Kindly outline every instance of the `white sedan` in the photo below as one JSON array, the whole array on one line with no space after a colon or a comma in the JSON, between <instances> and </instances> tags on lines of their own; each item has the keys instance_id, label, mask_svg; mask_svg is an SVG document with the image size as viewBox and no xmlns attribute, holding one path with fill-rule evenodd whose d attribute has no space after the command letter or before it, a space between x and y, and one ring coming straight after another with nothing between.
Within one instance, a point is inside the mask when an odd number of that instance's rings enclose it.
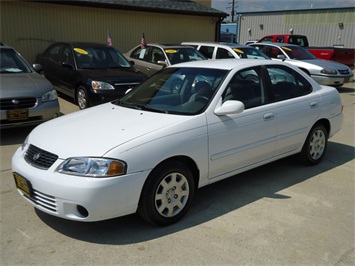
<instances>
[{"instance_id":1,"label":"white sedan","mask_svg":"<svg viewBox=\"0 0 355 266\"><path fill-rule=\"evenodd\" d=\"M186 214L192 202L196 189L281 158L296 154L307 164L317 164L324 158L328 139L340 130L343 122L342 105L338 91L334 88L320 85L300 70L285 63L268 60L247 59L243 60L227 59L189 62L167 67L130 91L121 99L57 118L35 128L12 157L12 169L18 191L21 196L40 210L55 216L78 221L95 221L113 218L137 212L148 222L160 225L166 225L176 222ZM183 83L178 91L170 88L177 78Z\"/></svg>"}]
</instances>

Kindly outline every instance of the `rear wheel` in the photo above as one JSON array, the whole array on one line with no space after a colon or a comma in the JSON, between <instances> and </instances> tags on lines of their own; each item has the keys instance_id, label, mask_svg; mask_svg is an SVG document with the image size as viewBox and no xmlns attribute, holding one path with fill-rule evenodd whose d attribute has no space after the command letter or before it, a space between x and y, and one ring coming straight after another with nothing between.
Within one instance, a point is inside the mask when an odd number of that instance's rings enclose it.
<instances>
[{"instance_id":1,"label":"rear wheel","mask_svg":"<svg viewBox=\"0 0 355 266\"><path fill-rule=\"evenodd\" d=\"M150 174L143 188L138 208L138 212L143 219L151 224L162 225L168 225L176 222L182 218L185 215L189 208L195 192L195 186L191 172L184 164L178 161L170 161L160 166Z\"/></svg>"},{"instance_id":2,"label":"rear wheel","mask_svg":"<svg viewBox=\"0 0 355 266\"><path fill-rule=\"evenodd\" d=\"M323 158L324 157L327 146L328 138L328 133L326 129L323 125L319 124L316 124L311 130L305 142L300 155L303 162L307 165L314 165L319 163Z\"/></svg>"},{"instance_id":3,"label":"rear wheel","mask_svg":"<svg viewBox=\"0 0 355 266\"><path fill-rule=\"evenodd\" d=\"M89 107L88 103L89 105L88 95L85 87L81 86L77 89L76 96L76 101L80 109L84 109Z\"/></svg>"}]
</instances>

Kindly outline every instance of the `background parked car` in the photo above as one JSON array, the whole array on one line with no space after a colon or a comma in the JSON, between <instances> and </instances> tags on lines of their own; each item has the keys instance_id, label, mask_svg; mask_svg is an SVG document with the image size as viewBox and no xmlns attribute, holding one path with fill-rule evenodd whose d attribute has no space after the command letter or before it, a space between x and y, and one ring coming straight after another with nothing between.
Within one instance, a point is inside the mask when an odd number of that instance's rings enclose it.
<instances>
[{"instance_id":1,"label":"background parked car","mask_svg":"<svg viewBox=\"0 0 355 266\"><path fill-rule=\"evenodd\" d=\"M160 70L164 67L183 62L191 61L206 60L207 58L197 51L192 47L177 45L153 44L148 44L143 48L139 45L124 54L129 61L134 61L135 67L150 76Z\"/></svg>"},{"instance_id":2,"label":"background parked car","mask_svg":"<svg viewBox=\"0 0 355 266\"><path fill-rule=\"evenodd\" d=\"M41 75L37 73L21 55L14 49L4 44L0 43L0 106L1 122L0 127L3 128L19 126L35 125L59 116L60 112L59 104L56 91L51 83ZM38 70L42 69L40 65L33 65Z\"/></svg>"},{"instance_id":3,"label":"background parked car","mask_svg":"<svg viewBox=\"0 0 355 266\"><path fill-rule=\"evenodd\" d=\"M271 59L258 50L246 45L242 45L234 43L210 42L182 42L182 45L189 45L194 47L205 56L210 59L225 59L229 58L244 59Z\"/></svg>"},{"instance_id":4,"label":"background parked car","mask_svg":"<svg viewBox=\"0 0 355 266\"><path fill-rule=\"evenodd\" d=\"M42 53L38 55L36 61L43 66L43 72L46 78L51 81L58 91L73 98L81 110L82 109L95 105L113 100L123 96L127 90L138 84L147 78L145 74L135 69L125 58L119 51L112 47L109 47L103 44L91 43L85 43L59 42L51 45Z\"/></svg>"},{"instance_id":5,"label":"background parked car","mask_svg":"<svg viewBox=\"0 0 355 266\"><path fill-rule=\"evenodd\" d=\"M293 65L299 68L305 72L309 75L320 84L332 86L339 87L348 82L353 75L352 71L348 66L335 62L326 60L318 59L304 48L297 45L292 44L278 43L255 43L249 45L258 49L274 60L284 61Z\"/></svg>"}]
</instances>

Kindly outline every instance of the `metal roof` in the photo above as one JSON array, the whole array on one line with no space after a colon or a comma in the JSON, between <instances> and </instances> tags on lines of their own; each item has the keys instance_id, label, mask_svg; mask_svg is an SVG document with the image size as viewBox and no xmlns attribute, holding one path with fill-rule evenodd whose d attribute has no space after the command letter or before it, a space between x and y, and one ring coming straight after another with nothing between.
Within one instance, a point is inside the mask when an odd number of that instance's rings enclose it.
<instances>
[{"instance_id":1,"label":"metal roof","mask_svg":"<svg viewBox=\"0 0 355 266\"><path fill-rule=\"evenodd\" d=\"M81 6L101 8L105 8L138 11L168 13L191 15L207 16L220 17L224 18L228 16L228 14L219 10L205 6L193 1L189 0L80 0L68 1L64 0L60 1L31 1L34 2L43 2L47 3L68 5Z\"/></svg>"}]
</instances>

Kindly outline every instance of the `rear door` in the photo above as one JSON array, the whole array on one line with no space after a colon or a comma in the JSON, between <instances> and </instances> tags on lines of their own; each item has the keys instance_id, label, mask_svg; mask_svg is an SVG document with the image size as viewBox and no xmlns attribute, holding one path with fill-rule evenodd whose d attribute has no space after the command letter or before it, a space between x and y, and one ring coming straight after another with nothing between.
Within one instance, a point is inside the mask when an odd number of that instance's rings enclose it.
<instances>
[{"instance_id":1,"label":"rear door","mask_svg":"<svg viewBox=\"0 0 355 266\"><path fill-rule=\"evenodd\" d=\"M271 80L270 91L270 97L275 108L274 109L275 118L277 123L277 136L274 156L282 156L293 153L302 146L311 127L318 118L320 112L319 107L321 99L318 93L313 93L313 89L312 86L304 77L294 70L284 65L267 65L266 68Z\"/></svg>"}]
</instances>

